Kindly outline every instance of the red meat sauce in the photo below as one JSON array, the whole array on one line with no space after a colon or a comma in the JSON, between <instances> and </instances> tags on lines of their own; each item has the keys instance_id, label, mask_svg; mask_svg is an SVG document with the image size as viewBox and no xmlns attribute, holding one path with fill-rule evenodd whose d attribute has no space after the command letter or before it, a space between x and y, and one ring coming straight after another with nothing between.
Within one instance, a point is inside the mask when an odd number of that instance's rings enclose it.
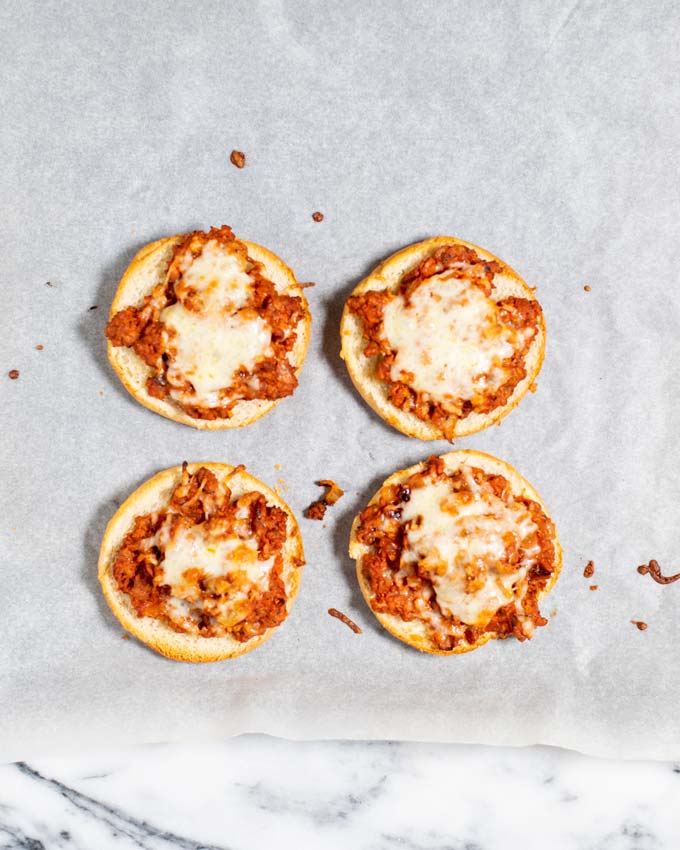
<instances>
[{"instance_id":1,"label":"red meat sauce","mask_svg":"<svg viewBox=\"0 0 680 850\"><path fill-rule=\"evenodd\" d=\"M434 456L427 460L422 470L413 474L404 483L384 486L375 502L361 512L357 533L357 540L371 549L362 557L361 568L372 593L370 604L375 612L394 615L407 622L420 619L427 624L431 638L439 649L448 651L460 646L473 645L484 634L503 639L514 635L521 642L527 639L514 602L500 608L486 625L469 626L454 617L445 615L438 605L431 580L415 566L415 574L407 576L398 576L406 526L400 522L402 505L410 500L412 490L439 481L447 481L453 492L470 489L461 471L447 472L441 458ZM521 600L524 620L528 618L535 626L544 626L548 621L539 612L539 596L546 586L556 566L553 523L538 503L528 498L513 496L508 480L500 475L492 475L472 466L470 471L478 487L488 490L505 501L513 500L525 504L538 530L536 535L539 548L527 575L527 588ZM441 618L441 628L436 629L421 614L415 602L425 599L432 611ZM507 548L509 563L520 563L523 551L510 542ZM468 591L475 588L475 577L468 577ZM452 632L462 629L464 637L460 637Z\"/></svg>"},{"instance_id":2,"label":"red meat sauce","mask_svg":"<svg viewBox=\"0 0 680 850\"><path fill-rule=\"evenodd\" d=\"M181 481L173 493L167 509L135 517L133 526L124 539L115 557L113 575L119 590L127 595L137 615L162 620L176 631L188 631L166 617L166 605L171 595L171 588L163 583L162 564L164 553L158 544L148 545L171 511L177 525L214 524L227 537L233 535L243 536L244 524L243 511L247 511L246 525L249 537L256 540L259 560L275 559L269 574L267 590L260 592L250 591L245 618L230 629L224 628L212 618L198 614L198 633L207 637L230 635L242 643L283 622L287 615L286 605L287 595L282 575L283 563L282 551L287 535L287 516L283 509L268 504L264 495L256 491L249 492L232 501L231 490L224 484L220 490L216 476L203 466L191 475L184 464ZM205 588L205 578L200 570L193 568L190 577L203 598L210 594L212 599L229 597L230 583L225 579L219 593Z\"/></svg>"},{"instance_id":3,"label":"red meat sauce","mask_svg":"<svg viewBox=\"0 0 680 850\"><path fill-rule=\"evenodd\" d=\"M171 354L172 332L158 319L162 309L176 303L175 286L182 276L182 265L188 251L194 259L200 255L206 243L213 241L223 244L246 259L251 267L248 274L253 278L251 299L247 307L254 317L259 316L270 326L272 355L257 363L252 371L240 370L231 386L222 389L221 394L227 401L222 405L205 407L175 402L189 415L198 419L211 420L230 417L235 405L244 400L275 400L291 395L297 386L297 375L287 356L297 340L296 327L305 314L302 298L279 293L272 282L264 276L262 265L248 257L246 246L236 238L228 225L205 232L198 231L188 234L176 247L168 268L167 278L146 297L140 307L128 307L116 313L107 324L106 335L112 345L130 347L155 372L147 381L146 389L149 394L160 399L166 398L173 387L168 379L167 368ZM176 389L194 389L188 381ZM190 296L183 301L186 308L192 309Z\"/></svg>"},{"instance_id":4,"label":"red meat sauce","mask_svg":"<svg viewBox=\"0 0 680 850\"><path fill-rule=\"evenodd\" d=\"M456 423L473 413L488 413L500 406L505 405L517 386L527 376L525 358L537 333L542 313L540 305L534 300L510 296L496 302L499 308L499 321L518 330L529 328L534 332L501 364L507 375L506 381L497 388L489 390L473 402L464 398L452 399L445 402L433 399L428 393L416 390L406 382L393 380L390 373L397 355L383 335L383 312L386 304L394 298L401 296L407 305L416 288L433 276L447 272L447 277L467 279L488 297L493 296L495 275L502 271L502 267L497 261L483 261L472 248L455 244L441 247L403 277L396 291L382 290L370 290L360 295L352 295L348 300L348 309L362 320L364 338L368 341L363 354L368 357L380 356L376 376L388 386L388 399L398 408L415 414L419 419L433 424L442 431L446 439L453 439Z\"/></svg>"}]
</instances>

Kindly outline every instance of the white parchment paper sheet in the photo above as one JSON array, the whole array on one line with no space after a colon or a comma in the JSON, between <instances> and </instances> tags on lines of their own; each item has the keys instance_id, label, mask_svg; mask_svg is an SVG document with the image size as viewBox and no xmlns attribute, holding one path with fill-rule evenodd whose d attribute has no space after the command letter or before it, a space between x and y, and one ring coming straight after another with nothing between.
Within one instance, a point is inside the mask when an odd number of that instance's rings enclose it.
<instances>
[{"instance_id":1,"label":"white parchment paper sheet","mask_svg":"<svg viewBox=\"0 0 680 850\"><path fill-rule=\"evenodd\" d=\"M678 570L680 388L679 199L678 17L675 3L579 3L287 2L5 2L0 10L2 150L0 396L1 438L1 757L125 742L219 736L254 730L295 737L390 737L519 744L541 742L619 756L680 757L680 584L662 588L634 570L650 557ZM538 388L498 427L457 443L504 457L537 487L554 514L565 549L564 572L544 609L552 621L529 643L495 642L465 657L422 656L382 632L360 597L346 549L351 519L389 473L449 447L406 438L383 424L353 391L338 355L338 321L345 295L379 260L405 244L440 233L457 235L494 251L536 286L548 320L548 349ZM266 646L236 661L200 666L173 663L123 635L99 594L95 566L103 529L119 503L149 475L185 459L240 462L269 485L285 480L285 495L301 519L309 567L290 619ZM312 280L313 338L298 392L260 422L240 432L200 433L152 414L128 397L106 362L103 329L117 281L138 248L157 237L223 223L280 254L302 281ZM328 515L328 527L301 518L321 476L336 479L348 494ZM330 605L347 612L365 631L357 637L325 612ZM248 165L240 172L228 162L232 147L245 151ZM581 573L591 557L597 570L590 582ZM642 633L629 620L649 622Z\"/></svg>"}]
</instances>

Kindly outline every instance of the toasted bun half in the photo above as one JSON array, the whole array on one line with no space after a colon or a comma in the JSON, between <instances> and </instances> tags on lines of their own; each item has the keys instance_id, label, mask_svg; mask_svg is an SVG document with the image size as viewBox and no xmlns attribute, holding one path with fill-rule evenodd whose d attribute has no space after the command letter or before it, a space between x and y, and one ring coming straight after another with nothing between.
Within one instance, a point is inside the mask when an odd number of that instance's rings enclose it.
<instances>
[{"instance_id":1,"label":"toasted bun half","mask_svg":"<svg viewBox=\"0 0 680 850\"><path fill-rule=\"evenodd\" d=\"M130 347L114 346L108 341L108 358L121 381L134 398L147 408L167 418L198 429L219 430L242 427L255 422L275 407L282 400L244 400L235 405L231 417L211 420L190 417L172 398L159 399L147 393L146 382L154 371ZM109 318L127 307L139 307L144 299L164 279L174 251L185 236L178 235L160 239L142 248L132 261L122 278L111 306ZM240 240L247 247L249 258L264 265L264 274L280 292L301 298L305 313L297 328L297 339L289 356L298 377L305 359L311 332L311 317L307 300L292 271L278 256L260 245Z\"/></svg>"},{"instance_id":2,"label":"toasted bun half","mask_svg":"<svg viewBox=\"0 0 680 850\"><path fill-rule=\"evenodd\" d=\"M134 518L166 507L181 478L182 466L176 466L158 473L133 492L117 511L107 526L101 546L98 565L98 575L104 595L112 611L123 627L141 641L168 658L184 661L207 662L232 658L250 651L266 641L277 629L272 628L246 642L241 642L230 636L220 637L205 637L175 631L164 621L149 617L139 617L132 606L128 595L120 591L113 575L113 564L120 545L133 524ZM208 468L220 481L229 476L229 485L233 499L252 491L261 492L270 504L278 506L288 514L287 539L283 551L284 564L283 577L287 595L287 611L290 611L299 588L304 560L302 537L292 510L274 491L246 472L240 470L231 476L234 467L226 464L207 462L188 464L188 471L193 474L201 467Z\"/></svg>"},{"instance_id":3,"label":"toasted bun half","mask_svg":"<svg viewBox=\"0 0 680 850\"><path fill-rule=\"evenodd\" d=\"M414 413L400 409L388 399L388 386L375 376L380 357L366 357L363 352L366 346L361 319L350 311L346 303L341 320L341 356L344 360L354 385L369 406L391 425L404 434L424 440L446 439L436 424L419 419ZM502 271L494 276L494 300L513 296L536 301L535 293L514 270L489 252L471 243L450 236L439 236L406 247L386 259L354 289L352 295L360 295L371 290L385 290L396 291L404 275L411 271L440 248L447 245L458 244L472 248L482 260L495 261L502 266ZM541 313L538 333L532 342L525 360L527 374L517 385L505 404L487 413L472 413L456 423L452 439L475 433L498 422L518 404L532 385L541 368L545 349L545 323Z\"/></svg>"},{"instance_id":4,"label":"toasted bun half","mask_svg":"<svg viewBox=\"0 0 680 850\"><path fill-rule=\"evenodd\" d=\"M357 540L357 530L360 522L357 515L351 528L349 554L356 561L358 582L365 600L374 615L385 629L400 640L423 652L442 655L452 655L471 651L483 645L495 636L490 633L483 633L475 643L456 647L451 650L442 650L434 642L425 623L419 620L406 621L397 616L374 611L371 604L372 592L362 568L362 559L371 549ZM447 471L454 471L464 464L477 467L490 474L498 474L507 479L515 496L526 496L539 504L547 516L550 517L547 507L534 488L509 464L488 454L472 450L458 450L441 455ZM383 487L402 483L415 473L423 469L425 463L420 463L395 473L387 479L368 504L375 504ZM555 547L556 566L539 598L543 598L551 589L559 576L562 564L562 550L556 531L552 539Z\"/></svg>"}]
</instances>

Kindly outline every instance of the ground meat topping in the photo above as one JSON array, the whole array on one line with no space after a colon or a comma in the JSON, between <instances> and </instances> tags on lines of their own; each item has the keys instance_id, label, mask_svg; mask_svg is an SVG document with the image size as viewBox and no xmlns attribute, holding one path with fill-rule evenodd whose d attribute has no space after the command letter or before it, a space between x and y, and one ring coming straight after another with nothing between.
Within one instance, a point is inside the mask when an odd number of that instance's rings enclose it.
<instances>
[{"instance_id":1,"label":"ground meat topping","mask_svg":"<svg viewBox=\"0 0 680 850\"><path fill-rule=\"evenodd\" d=\"M211 420L230 417L240 401L280 399L293 393L297 385L296 371L288 356L296 343L298 323L306 316L302 297L279 292L271 281L264 276L262 265L249 258L246 246L235 238L230 228L223 226L209 231L189 233L175 248L165 278L139 306L129 306L113 314L105 332L112 346L129 346L152 370L145 387L151 396L172 400L191 417Z\"/></svg>"},{"instance_id":2,"label":"ground meat topping","mask_svg":"<svg viewBox=\"0 0 680 850\"><path fill-rule=\"evenodd\" d=\"M383 487L376 499L360 515L356 538L369 549L362 557L360 567L371 591L370 604L375 612L394 615L405 621L421 620L438 649L447 650L475 643L483 633L497 639L513 635L522 641L532 637L534 628L548 623L539 610L539 598L556 566L553 523L538 503L526 497L516 497L504 476L488 474L480 468L462 466L454 472L447 471L441 458L432 457L403 483Z\"/></svg>"},{"instance_id":3,"label":"ground meat topping","mask_svg":"<svg viewBox=\"0 0 680 850\"><path fill-rule=\"evenodd\" d=\"M344 491L332 480L321 480L316 483L326 488L326 492L321 498L314 502L305 510L304 515L307 519L319 520L323 520L327 508L333 505L344 495Z\"/></svg>"},{"instance_id":4,"label":"ground meat topping","mask_svg":"<svg viewBox=\"0 0 680 850\"><path fill-rule=\"evenodd\" d=\"M496 300L494 278L504 269L497 261L483 261L472 248L455 244L441 247L402 277L397 290L370 290L348 298L348 309L361 319L366 344L363 355L379 358L375 374L387 387L389 399L395 406L439 427L447 439L452 439L457 422L473 413L486 413L506 404L517 386L527 376L525 358L538 332L542 314L538 301L512 296Z\"/></svg>"},{"instance_id":5,"label":"ground meat topping","mask_svg":"<svg viewBox=\"0 0 680 850\"><path fill-rule=\"evenodd\" d=\"M281 508L269 504L262 493L253 490L234 498L228 480L220 482L205 466L190 474L185 463L181 479L173 492L166 509L137 517L117 552L113 565L113 575L120 591L127 594L138 616L160 619L176 631L210 637L230 635L242 643L280 624L287 616L287 596L283 573L284 567L282 551L287 538L287 515ZM231 478L240 471L240 467L231 472Z\"/></svg>"}]
</instances>

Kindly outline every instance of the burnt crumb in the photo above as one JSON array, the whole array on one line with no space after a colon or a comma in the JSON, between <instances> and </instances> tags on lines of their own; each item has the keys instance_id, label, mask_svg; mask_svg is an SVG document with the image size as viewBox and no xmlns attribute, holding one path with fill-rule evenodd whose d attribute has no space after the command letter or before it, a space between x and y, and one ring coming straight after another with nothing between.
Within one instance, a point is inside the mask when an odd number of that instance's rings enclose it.
<instances>
[{"instance_id":1,"label":"burnt crumb","mask_svg":"<svg viewBox=\"0 0 680 850\"><path fill-rule=\"evenodd\" d=\"M660 566L655 559L651 559L648 564L644 564L637 567L637 572L642 575L649 574L652 579L659 584L666 585L674 582L680 580L680 573L668 576L664 576L661 572Z\"/></svg>"},{"instance_id":2,"label":"burnt crumb","mask_svg":"<svg viewBox=\"0 0 680 850\"><path fill-rule=\"evenodd\" d=\"M316 222L320 222L324 220L324 216L321 212L317 211L315 211L312 215L313 220Z\"/></svg>"},{"instance_id":3,"label":"burnt crumb","mask_svg":"<svg viewBox=\"0 0 680 850\"><path fill-rule=\"evenodd\" d=\"M93 305L88 308L89 311L93 311L97 309L98 309L98 305Z\"/></svg>"},{"instance_id":4,"label":"burnt crumb","mask_svg":"<svg viewBox=\"0 0 680 850\"><path fill-rule=\"evenodd\" d=\"M8 372L9 379L15 380L19 378L20 374L19 370L15 369L13 369Z\"/></svg>"},{"instance_id":5,"label":"burnt crumb","mask_svg":"<svg viewBox=\"0 0 680 850\"><path fill-rule=\"evenodd\" d=\"M302 283L298 284L299 288L301 289L305 289L310 288L316 286L316 282L304 282L306 283Z\"/></svg>"},{"instance_id":6,"label":"burnt crumb","mask_svg":"<svg viewBox=\"0 0 680 850\"><path fill-rule=\"evenodd\" d=\"M44 347L42 344L38 344L37 346L36 344L36 350L41 351L42 351Z\"/></svg>"},{"instance_id":7,"label":"burnt crumb","mask_svg":"<svg viewBox=\"0 0 680 850\"><path fill-rule=\"evenodd\" d=\"M45 285L48 287L52 288L56 287L54 283L50 281L46 281Z\"/></svg>"},{"instance_id":8,"label":"burnt crumb","mask_svg":"<svg viewBox=\"0 0 680 850\"><path fill-rule=\"evenodd\" d=\"M589 560L583 572L584 577L589 578L593 576L595 569L593 560Z\"/></svg>"},{"instance_id":9,"label":"burnt crumb","mask_svg":"<svg viewBox=\"0 0 680 850\"><path fill-rule=\"evenodd\" d=\"M646 622L635 620L631 620L630 622L635 625L639 629L637 630L643 631L647 629L648 627Z\"/></svg>"},{"instance_id":10,"label":"burnt crumb","mask_svg":"<svg viewBox=\"0 0 680 850\"><path fill-rule=\"evenodd\" d=\"M123 633L122 638L124 640L129 640L129 635L127 633Z\"/></svg>"},{"instance_id":11,"label":"burnt crumb","mask_svg":"<svg viewBox=\"0 0 680 850\"><path fill-rule=\"evenodd\" d=\"M332 608L328 608L328 614L333 617L339 620L349 627L355 634L362 634L362 629L348 617L344 614L336 609Z\"/></svg>"},{"instance_id":12,"label":"burnt crumb","mask_svg":"<svg viewBox=\"0 0 680 850\"><path fill-rule=\"evenodd\" d=\"M599 589L599 586L595 584L589 586L589 590L591 591L595 591Z\"/></svg>"},{"instance_id":13,"label":"burnt crumb","mask_svg":"<svg viewBox=\"0 0 680 850\"><path fill-rule=\"evenodd\" d=\"M591 286L589 285L584 285L583 289L585 290L583 291L590 292L591 290Z\"/></svg>"},{"instance_id":14,"label":"burnt crumb","mask_svg":"<svg viewBox=\"0 0 680 850\"><path fill-rule=\"evenodd\" d=\"M246 158L245 154L241 151L234 149L230 155L230 160L232 164L236 167L240 169L244 168L246 162Z\"/></svg>"}]
</instances>

